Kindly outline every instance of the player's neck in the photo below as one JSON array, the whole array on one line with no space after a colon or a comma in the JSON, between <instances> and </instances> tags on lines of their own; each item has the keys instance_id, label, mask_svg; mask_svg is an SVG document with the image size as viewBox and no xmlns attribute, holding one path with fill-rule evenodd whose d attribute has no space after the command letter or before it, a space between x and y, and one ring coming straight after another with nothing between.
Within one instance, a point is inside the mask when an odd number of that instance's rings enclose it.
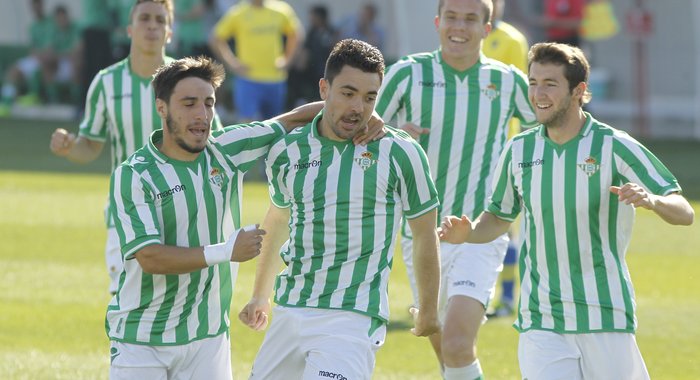
<instances>
[{"instance_id":1,"label":"player's neck","mask_svg":"<svg viewBox=\"0 0 700 380\"><path fill-rule=\"evenodd\" d=\"M586 121L586 115L580 107L578 107L570 112L560 121L550 125L545 125L547 135L551 141L559 145L562 145L575 138L580 132Z\"/></svg>"},{"instance_id":2,"label":"player's neck","mask_svg":"<svg viewBox=\"0 0 700 380\"><path fill-rule=\"evenodd\" d=\"M476 54L470 54L466 56L460 57L442 54L442 58L445 63L452 68L458 71L464 71L470 68L476 64L479 61L480 55L478 51Z\"/></svg>"},{"instance_id":3,"label":"player's neck","mask_svg":"<svg viewBox=\"0 0 700 380\"><path fill-rule=\"evenodd\" d=\"M131 70L139 76L143 78L149 78L155 74L156 69L164 64L164 52L160 52L159 54L149 54L132 48L129 55L130 59Z\"/></svg>"}]
</instances>

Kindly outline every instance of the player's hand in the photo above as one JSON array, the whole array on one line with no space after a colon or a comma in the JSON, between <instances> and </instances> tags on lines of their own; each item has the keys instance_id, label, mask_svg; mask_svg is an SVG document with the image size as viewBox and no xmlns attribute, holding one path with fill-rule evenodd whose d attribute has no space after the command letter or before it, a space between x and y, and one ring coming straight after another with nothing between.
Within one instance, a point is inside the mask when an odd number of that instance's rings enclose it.
<instances>
[{"instance_id":1,"label":"player's hand","mask_svg":"<svg viewBox=\"0 0 700 380\"><path fill-rule=\"evenodd\" d=\"M248 66L244 64L239 60L237 59L236 58L230 66L230 70L237 76L246 77L248 73L250 70L249 66Z\"/></svg>"},{"instance_id":2,"label":"player's hand","mask_svg":"<svg viewBox=\"0 0 700 380\"><path fill-rule=\"evenodd\" d=\"M262 236L266 234L265 230L259 228L258 223L252 228L246 228L240 230L234 244L231 257L231 261L236 262L244 262L259 256L263 238Z\"/></svg>"},{"instance_id":3,"label":"player's hand","mask_svg":"<svg viewBox=\"0 0 700 380\"><path fill-rule=\"evenodd\" d=\"M610 191L615 194L617 194L620 202L624 202L625 204L634 206L635 208L642 207L646 209L653 210L655 205L656 199L655 195L647 192L644 188L635 183L625 183L622 187L614 186L610 186Z\"/></svg>"},{"instance_id":4,"label":"player's hand","mask_svg":"<svg viewBox=\"0 0 700 380\"><path fill-rule=\"evenodd\" d=\"M373 141L380 139L386 135L387 131L384 127L385 124L382 118L374 110L364 130L356 135L353 139L353 143L357 145L365 145Z\"/></svg>"},{"instance_id":5,"label":"player's hand","mask_svg":"<svg viewBox=\"0 0 700 380\"><path fill-rule=\"evenodd\" d=\"M461 218L454 216L448 216L444 217L441 225L438 229L438 235L441 241L443 241L454 244L460 244L465 242L473 228L471 220L464 214Z\"/></svg>"},{"instance_id":6,"label":"player's hand","mask_svg":"<svg viewBox=\"0 0 700 380\"><path fill-rule=\"evenodd\" d=\"M426 128L422 128L419 126L415 124L411 123L407 123L400 127L403 130L416 140L419 140L421 135L429 134L430 133L430 129Z\"/></svg>"},{"instance_id":7,"label":"player's hand","mask_svg":"<svg viewBox=\"0 0 700 380\"><path fill-rule=\"evenodd\" d=\"M410 332L416 336L429 336L436 333L440 331L440 325L437 316L437 310L431 315L425 315L428 313L421 313L419 309L415 307L411 307L409 311L413 317L414 325Z\"/></svg>"},{"instance_id":8,"label":"player's hand","mask_svg":"<svg viewBox=\"0 0 700 380\"><path fill-rule=\"evenodd\" d=\"M69 155L75 144L76 138L75 134L70 133L66 130L62 128L57 128L53 133L51 137L50 146L50 151L57 156L61 157L65 157Z\"/></svg>"},{"instance_id":9,"label":"player's hand","mask_svg":"<svg viewBox=\"0 0 700 380\"><path fill-rule=\"evenodd\" d=\"M259 300L261 299L253 298L243 307L238 316L240 321L250 328L256 331L264 330L267 326L268 322L268 317L271 307L269 299Z\"/></svg>"},{"instance_id":10,"label":"player's hand","mask_svg":"<svg viewBox=\"0 0 700 380\"><path fill-rule=\"evenodd\" d=\"M281 56L276 58L274 63L276 68L279 70L283 70L286 71L288 70L290 65L290 61L285 58L287 57Z\"/></svg>"}]
</instances>

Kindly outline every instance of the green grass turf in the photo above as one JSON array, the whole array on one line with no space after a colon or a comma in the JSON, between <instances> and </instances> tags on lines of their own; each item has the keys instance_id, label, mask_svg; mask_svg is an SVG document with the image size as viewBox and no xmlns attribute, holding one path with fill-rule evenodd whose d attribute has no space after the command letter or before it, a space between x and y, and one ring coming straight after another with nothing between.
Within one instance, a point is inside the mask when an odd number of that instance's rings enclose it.
<instances>
[{"instance_id":1,"label":"green grass turf","mask_svg":"<svg viewBox=\"0 0 700 380\"><path fill-rule=\"evenodd\" d=\"M54 157L48 151L48 142L53 128L62 127L76 132L77 126L69 123L34 122L0 119L0 313L0 379L107 379L109 362L108 343L104 330L104 314L109 298L107 291L108 281L103 256L104 232L102 213L107 194L109 163L106 152L94 164L79 166ZM700 314L699 277L700 259L700 227L669 227L649 211L639 211L628 257L628 262L637 293L639 327L637 338L653 379L700 379L700 327L696 319ZM401 260L395 261L390 284L391 320L386 344L378 353L374 379L438 379L437 366L427 340L413 337L408 331L411 322L406 308L410 302L410 292ZM518 379L517 336L509 318L489 321L480 331L479 354L487 379ZM236 378L245 378L264 335L243 327L235 317L251 293L255 263L241 265L232 307L232 361ZM677 142L649 141L646 145L661 158L677 176L688 198L700 200L699 142ZM243 221L247 224L261 221L268 204L266 187L258 183L246 183L244 191ZM697 214L700 209L700 201L693 204Z\"/></svg>"},{"instance_id":2,"label":"green grass turf","mask_svg":"<svg viewBox=\"0 0 700 380\"><path fill-rule=\"evenodd\" d=\"M108 341L104 332L104 314L109 298L106 292L108 282L102 254L105 235L101 215L108 184L107 175L0 171L0 266L4 269L0 281L0 377L7 379L107 378L108 369ZM700 377L700 328L696 322L700 309L700 298L697 293L700 237L697 227L674 227L666 225L650 212L640 211L638 215L628 261L636 286L640 325L638 340L653 379L692 379ZM437 367L426 339L412 337L407 330L411 323L406 308L410 301L410 293L401 261L397 259L390 284L392 315L387 342L377 355L376 379L437 379ZM517 379L518 375L516 351L518 334L510 326L511 319L497 319L486 324L480 334L479 353L486 375L492 379ZM234 372L241 378L246 377L263 336L242 326L234 317L250 296L254 273L254 263L241 266L232 309L232 343ZM260 221L267 206L266 186L258 183L247 183L244 190L244 224ZM695 209L700 212L700 203L694 202Z\"/></svg>"}]
</instances>

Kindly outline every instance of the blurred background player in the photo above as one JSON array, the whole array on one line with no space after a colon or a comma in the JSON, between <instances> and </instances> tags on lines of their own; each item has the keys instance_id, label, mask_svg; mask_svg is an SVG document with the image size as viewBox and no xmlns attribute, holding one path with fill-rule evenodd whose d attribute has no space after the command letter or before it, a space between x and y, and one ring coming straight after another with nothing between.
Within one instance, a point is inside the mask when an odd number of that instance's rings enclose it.
<instances>
[{"instance_id":1,"label":"blurred background player","mask_svg":"<svg viewBox=\"0 0 700 380\"><path fill-rule=\"evenodd\" d=\"M109 141L113 169L146 143L153 130L162 128L161 121L155 108L155 100L151 82L157 68L173 59L165 55L165 45L170 41L173 12L171 0L136 0L131 11L130 23L126 29L131 40L129 56L99 72L92 81L86 102L84 118L80 125L78 137L59 127L53 134L50 145L52 152L56 155L77 163L85 163L95 160L103 150L105 142ZM109 292L116 293L123 265L116 231L114 225L113 216L107 213L106 218L108 230L105 254L110 281ZM220 122L216 116L213 129L221 128Z\"/></svg>"},{"instance_id":2,"label":"blurred background player","mask_svg":"<svg viewBox=\"0 0 700 380\"><path fill-rule=\"evenodd\" d=\"M342 22L340 28L340 39L350 38L364 41L376 47L383 52L385 47L385 32L384 27L377 22L378 9L373 3L367 2L362 6L357 14L351 15Z\"/></svg>"},{"instance_id":3,"label":"blurred background player","mask_svg":"<svg viewBox=\"0 0 700 380\"><path fill-rule=\"evenodd\" d=\"M527 55L529 47L527 39L524 34L507 22L503 21L503 16L505 8L505 0L493 0L492 30L484 40L482 48L484 55L507 64L513 65L527 74ZM518 235L509 230L509 242L503 264L503 269L499 276L501 287L500 299L489 307L486 314L489 317L496 317L512 315L514 309L517 257ZM520 121L516 118L512 118L509 125L508 139L520 132Z\"/></svg>"},{"instance_id":4,"label":"blurred background player","mask_svg":"<svg viewBox=\"0 0 700 380\"><path fill-rule=\"evenodd\" d=\"M568 44L574 46L580 46L581 42L580 30L583 17L583 13L586 0L544 0L543 16L539 19L537 23L544 28L546 41Z\"/></svg>"},{"instance_id":5,"label":"blurred background player","mask_svg":"<svg viewBox=\"0 0 700 380\"><path fill-rule=\"evenodd\" d=\"M233 83L233 96L239 120L244 122L259 119L267 119L281 113L285 109L286 95L286 82L288 65L292 59L302 38L302 28L292 7L287 3L276 0L245 0L231 7L216 25L209 42L213 54L218 57L235 76ZM233 39L235 44L235 54L228 43L228 39Z\"/></svg>"},{"instance_id":6,"label":"blurred background player","mask_svg":"<svg viewBox=\"0 0 700 380\"><path fill-rule=\"evenodd\" d=\"M440 201L440 216L450 215L456 210L475 217L485 208L491 191L491 176L507 138L509 120L514 116L526 123L535 123L535 117L527 98L527 78L519 69L488 58L482 53L482 42L491 29L492 0L439 0L434 22L440 39L440 47L436 51L410 55L401 59L389 68L377 101L377 111L384 120L397 119L397 124L417 139L426 151ZM443 331L430 339L444 372L445 379L476 379L483 376L476 349L477 334L484 319L485 310L494 294L497 277L501 269L508 242L505 234L489 244L476 245L443 243L440 247L442 273L440 307ZM410 228L404 228L402 239L403 255L416 303L411 254L413 248Z\"/></svg>"}]
</instances>

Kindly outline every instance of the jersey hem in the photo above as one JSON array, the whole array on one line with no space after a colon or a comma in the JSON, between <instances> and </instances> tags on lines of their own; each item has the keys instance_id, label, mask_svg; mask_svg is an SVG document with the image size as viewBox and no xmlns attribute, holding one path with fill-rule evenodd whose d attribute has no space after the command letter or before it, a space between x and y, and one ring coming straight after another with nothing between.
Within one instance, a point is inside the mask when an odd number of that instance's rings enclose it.
<instances>
[{"instance_id":1,"label":"jersey hem","mask_svg":"<svg viewBox=\"0 0 700 380\"><path fill-rule=\"evenodd\" d=\"M517 323L514 323L513 326L519 333L524 333L531 330L546 331L561 334L580 334L603 333L628 333L635 334L635 329L614 329L580 330L570 331L572 330L563 330L551 329L540 327L536 327L522 328L517 325Z\"/></svg>"},{"instance_id":2,"label":"jersey hem","mask_svg":"<svg viewBox=\"0 0 700 380\"><path fill-rule=\"evenodd\" d=\"M379 315L369 313L354 309L342 308L327 307L294 305L285 303L280 303L275 300L275 303L279 306L287 307L292 308L304 308L326 310L332 310L353 312L372 318L379 319L383 324L388 324L388 317L386 318Z\"/></svg>"},{"instance_id":3,"label":"jersey hem","mask_svg":"<svg viewBox=\"0 0 700 380\"><path fill-rule=\"evenodd\" d=\"M226 331L222 331L214 334L209 334L205 336L197 337L190 340L184 342L162 343L157 343L137 341L133 340L127 339L116 338L108 335L109 340L118 342L123 343L139 345L146 346L179 346L188 344L197 341L209 338L214 338L226 333Z\"/></svg>"}]
</instances>

